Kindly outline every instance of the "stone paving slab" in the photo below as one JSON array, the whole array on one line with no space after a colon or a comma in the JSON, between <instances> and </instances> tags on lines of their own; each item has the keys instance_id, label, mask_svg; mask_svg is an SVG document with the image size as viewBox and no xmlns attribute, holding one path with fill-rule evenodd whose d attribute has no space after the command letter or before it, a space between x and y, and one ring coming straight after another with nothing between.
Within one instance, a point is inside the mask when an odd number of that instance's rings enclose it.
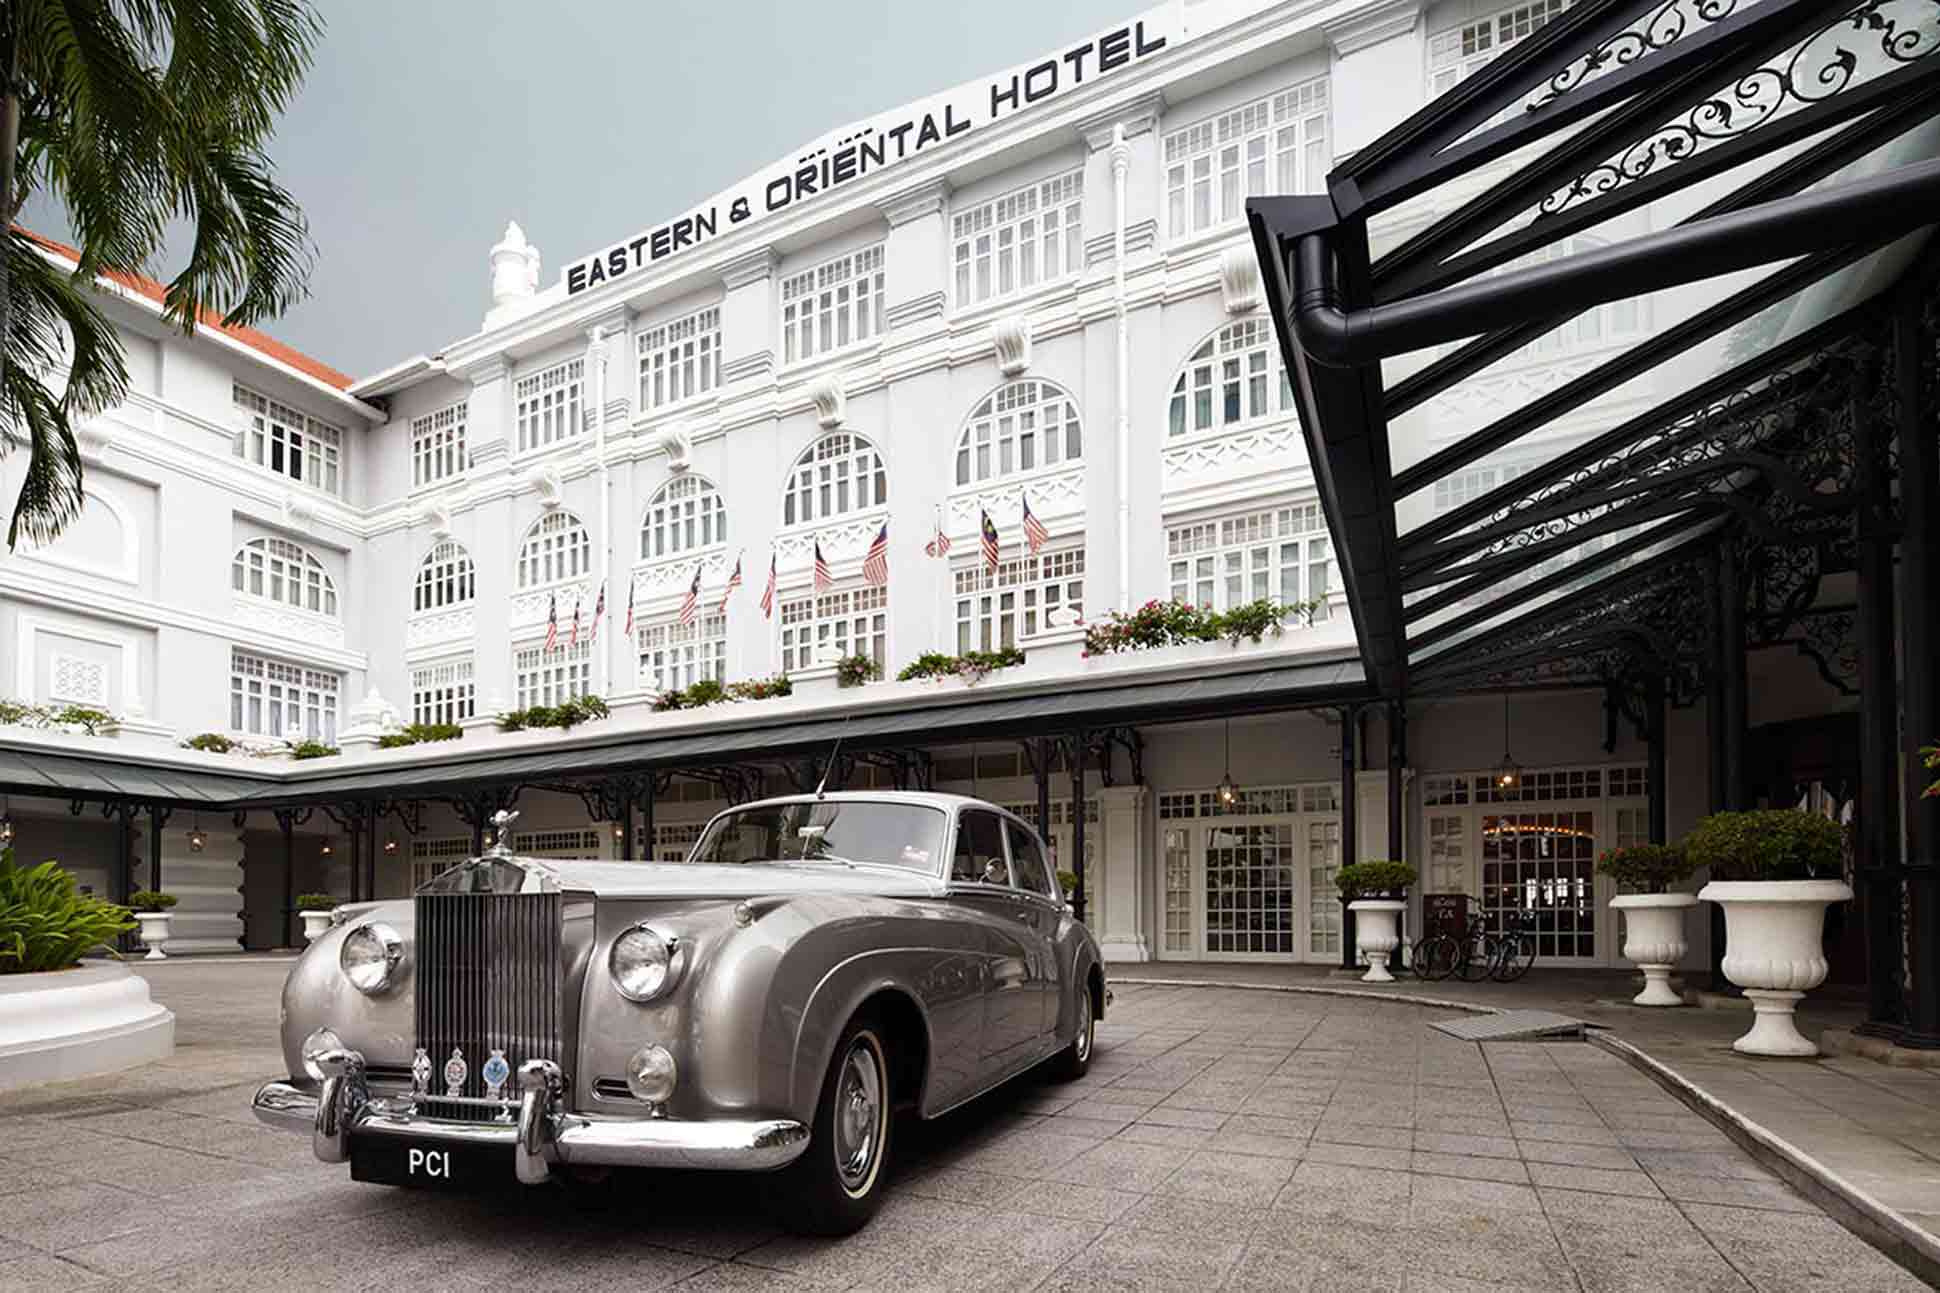
<instances>
[{"instance_id":1,"label":"stone paving slab","mask_svg":"<svg viewBox=\"0 0 1940 1293\"><path fill-rule=\"evenodd\" d=\"M761 1178L621 1174L608 1188L437 1195L361 1185L310 1158L305 1140L256 1128L245 1109L255 1083L280 1067L274 1036L280 965L165 966L151 973L156 995L178 1013L178 1055L139 1072L0 1095L0 1289L451 1289L625 1285L630 1289L1165 1289L1382 1290L1911 1289L1923 1287L1618 1058L1578 1041L1467 1043L1430 1027L1453 1013L1418 1006L1212 988L1119 987L1088 1078L1064 1087L1028 1077L935 1124L898 1124L894 1176L880 1217L856 1237L823 1242L783 1235L759 1208Z\"/></svg>"}]
</instances>

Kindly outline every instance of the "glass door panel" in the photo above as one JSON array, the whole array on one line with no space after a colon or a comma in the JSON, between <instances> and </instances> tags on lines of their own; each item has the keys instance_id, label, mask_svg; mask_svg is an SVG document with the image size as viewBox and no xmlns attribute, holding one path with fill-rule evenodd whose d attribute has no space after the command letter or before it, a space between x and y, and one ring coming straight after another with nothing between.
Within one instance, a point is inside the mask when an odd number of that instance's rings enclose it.
<instances>
[{"instance_id":1,"label":"glass door panel","mask_svg":"<svg viewBox=\"0 0 1940 1293\"><path fill-rule=\"evenodd\" d=\"M1428 855L1427 893L1475 893L1470 864L1467 815L1457 814L1430 814L1427 819Z\"/></svg>"},{"instance_id":2,"label":"glass door panel","mask_svg":"<svg viewBox=\"0 0 1940 1293\"><path fill-rule=\"evenodd\" d=\"M1307 821L1307 849L1309 926L1307 951L1310 958L1333 961L1341 955L1342 909L1334 879L1340 865L1340 822L1337 818Z\"/></svg>"},{"instance_id":3,"label":"glass door panel","mask_svg":"<svg viewBox=\"0 0 1940 1293\"><path fill-rule=\"evenodd\" d=\"M1597 955L1594 859L1597 852L1593 811L1490 813L1482 818L1482 908L1490 929L1501 929L1511 913L1533 913L1538 956L1542 958L1592 959Z\"/></svg>"},{"instance_id":4,"label":"glass door panel","mask_svg":"<svg viewBox=\"0 0 1940 1293\"><path fill-rule=\"evenodd\" d=\"M1168 828L1163 833L1163 857L1165 902L1162 952L1169 956L1190 956L1193 946L1193 871L1189 832L1186 828Z\"/></svg>"},{"instance_id":5,"label":"glass door panel","mask_svg":"<svg viewBox=\"0 0 1940 1293\"><path fill-rule=\"evenodd\" d=\"M1205 860L1205 953L1210 954L1268 954L1291 955L1296 951L1293 916L1296 892L1294 837L1292 824L1221 825L1208 827Z\"/></svg>"}]
</instances>

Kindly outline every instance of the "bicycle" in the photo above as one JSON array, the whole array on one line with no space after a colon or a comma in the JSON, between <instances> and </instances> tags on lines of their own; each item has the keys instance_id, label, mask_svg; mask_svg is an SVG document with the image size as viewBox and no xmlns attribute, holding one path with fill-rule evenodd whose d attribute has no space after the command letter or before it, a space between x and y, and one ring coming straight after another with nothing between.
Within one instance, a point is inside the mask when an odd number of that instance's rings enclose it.
<instances>
[{"instance_id":1,"label":"bicycle","mask_svg":"<svg viewBox=\"0 0 1940 1293\"><path fill-rule=\"evenodd\" d=\"M1427 981L1439 981L1459 974L1465 982L1480 982L1484 977L1500 982L1514 982L1526 974L1535 961L1534 912L1520 911L1508 913L1501 932L1488 931L1481 915L1471 916L1460 936L1444 933L1429 936L1414 944L1412 960L1417 977Z\"/></svg>"}]
</instances>

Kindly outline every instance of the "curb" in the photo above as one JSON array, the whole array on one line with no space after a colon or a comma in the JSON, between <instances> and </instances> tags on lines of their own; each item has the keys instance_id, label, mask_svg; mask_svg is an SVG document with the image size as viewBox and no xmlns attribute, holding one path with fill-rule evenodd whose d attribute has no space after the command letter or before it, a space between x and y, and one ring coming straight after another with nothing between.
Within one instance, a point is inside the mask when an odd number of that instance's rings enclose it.
<instances>
[{"instance_id":1,"label":"curb","mask_svg":"<svg viewBox=\"0 0 1940 1293\"><path fill-rule=\"evenodd\" d=\"M1814 1202L1845 1227L1928 1284L1940 1287L1940 1239L1883 1203L1795 1145L1738 1112L1667 1065L1605 1030L1587 1031L1587 1041L1627 1061L1720 1130L1755 1159Z\"/></svg>"},{"instance_id":2,"label":"curb","mask_svg":"<svg viewBox=\"0 0 1940 1293\"><path fill-rule=\"evenodd\" d=\"M1460 1010L1471 1014L1492 1015L1504 1013L1500 1008L1449 999L1423 996L1388 990L1199 979L1174 979L1109 975L1108 984L1165 987L1205 987L1367 999L1436 1008Z\"/></svg>"}]
</instances>

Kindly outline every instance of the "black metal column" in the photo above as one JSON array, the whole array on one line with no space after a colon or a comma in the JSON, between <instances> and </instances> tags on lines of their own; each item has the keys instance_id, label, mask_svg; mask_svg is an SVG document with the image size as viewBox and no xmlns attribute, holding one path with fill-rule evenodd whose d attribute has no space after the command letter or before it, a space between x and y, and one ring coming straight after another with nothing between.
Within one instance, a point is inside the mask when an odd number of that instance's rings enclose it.
<instances>
[{"instance_id":1,"label":"black metal column","mask_svg":"<svg viewBox=\"0 0 1940 1293\"><path fill-rule=\"evenodd\" d=\"M282 836L283 873L282 878L282 939L279 946L287 948L296 946L293 924L294 884L294 810L280 809L275 813Z\"/></svg>"},{"instance_id":2,"label":"black metal column","mask_svg":"<svg viewBox=\"0 0 1940 1293\"><path fill-rule=\"evenodd\" d=\"M350 899L357 902L363 867L363 838L365 818L358 815L362 806L353 806L353 810L348 814L350 826L347 832L350 845Z\"/></svg>"},{"instance_id":3,"label":"black metal column","mask_svg":"<svg viewBox=\"0 0 1940 1293\"><path fill-rule=\"evenodd\" d=\"M1343 866L1358 861L1357 828L1356 739L1359 716L1358 707L1348 706L1341 711L1340 735L1340 861ZM1353 969L1356 964L1354 914L1347 908L1347 898L1342 894L1342 969Z\"/></svg>"},{"instance_id":4,"label":"black metal column","mask_svg":"<svg viewBox=\"0 0 1940 1293\"><path fill-rule=\"evenodd\" d=\"M133 833L133 820L136 809L133 804L120 803L116 805L118 851L116 867L113 873L114 899L116 903L126 905L132 893Z\"/></svg>"},{"instance_id":5,"label":"black metal column","mask_svg":"<svg viewBox=\"0 0 1940 1293\"><path fill-rule=\"evenodd\" d=\"M642 841L642 860L656 861L655 792L655 775L650 772L643 780L639 806L641 817Z\"/></svg>"},{"instance_id":6,"label":"black metal column","mask_svg":"<svg viewBox=\"0 0 1940 1293\"><path fill-rule=\"evenodd\" d=\"M162 833L170 811L158 804L150 804L148 808L149 820L149 839L150 871L148 887L155 892L162 892Z\"/></svg>"},{"instance_id":7,"label":"black metal column","mask_svg":"<svg viewBox=\"0 0 1940 1293\"><path fill-rule=\"evenodd\" d=\"M1647 763L1646 767L1649 841L1655 844L1668 844L1667 779L1667 713L1665 680L1662 675L1653 673L1647 677L1645 684L1645 704L1647 728Z\"/></svg>"},{"instance_id":8,"label":"black metal column","mask_svg":"<svg viewBox=\"0 0 1940 1293\"><path fill-rule=\"evenodd\" d=\"M485 851L485 825L486 817L483 807L477 807L472 814L472 826L473 844L471 852L473 857L478 857L483 855Z\"/></svg>"},{"instance_id":9,"label":"black metal column","mask_svg":"<svg viewBox=\"0 0 1940 1293\"><path fill-rule=\"evenodd\" d=\"M1745 777L1744 750L1748 718L1746 639L1744 616L1745 598L1739 556L1734 545L1727 543L1721 553L1720 575L1723 682L1722 776L1724 808L1734 811L1744 808Z\"/></svg>"},{"instance_id":10,"label":"black metal column","mask_svg":"<svg viewBox=\"0 0 1940 1293\"><path fill-rule=\"evenodd\" d=\"M1051 800L1050 775L1052 758L1057 747L1055 741L1039 739L1036 743L1033 771L1035 784L1039 834L1048 843L1053 839L1050 820Z\"/></svg>"},{"instance_id":11,"label":"black metal column","mask_svg":"<svg viewBox=\"0 0 1940 1293\"><path fill-rule=\"evenodd\" d=\"M1868 1018L1854 1029L1864 1035L1897 1038L1905 1023L1901 967L1902 925L1897 752L1900 743L1894 633L1893 594L1894 568L1889 451L1895 428L1871 414L1864 401L1853 400L1857 445L1856 486L1863 499L1854 516L1857 568L1860 711L1859 780L1856 845L1856 879L1865 926L1868 984ZM1918 354L1908 356L1916 401L1901 401L1899 433L1910 439L1918 437ZM1896 366L1882 376L1898 379Z\"/></svg>"},{"instance_id":12,"label":"black metal column","mask_svg":"<svg viewBox=\"0 0 1940 1293\"><path fill-rule=\"evenodd\" d=\"M379 857L381 852L380 843L380 825L383 814L375 811L370 816L368 827L368 845L366 867L366 876L363 891L367 899L375 899Z\"/></svg>"},{"instance_id":13,"label":"black metal column","mask_svg":"<svg viewBox=\"0 0 1940 1293\"><path fill-rule=\"evenodd\" d=\"M1894 317L1895 380L1904 432L1900 438L1900 498L1905 527L1900 554L1901 659L1905 661L1903 758L1907 855L1906 884L1911 917L1908 941L1911 965L1905 1029L1897 1044L1913 1049L1940 1049L1940 798L1926 798L1923 793L1928 776L1918 749L1940 739L1940 684L1931 665L1940 651L1940 490L1940 453L1932 427L1933 410L1925 405L1922 377L1927 341L1923 334L1919 297L1905 295Z\"/></svg>"},{"instance_id":14,"label":"black metal column","mask_svg":"<svg viewBox=\"0 0 1940 1293\"><path fill-rule=\"evenodd\" d=\"M1387 763L1388 786L1387 803L1388 856L1395 860L1405 860L1405 797L1403 785L1403 773L1406 763L1407 720L1405 703L1397 701L1387 705L1387 730L1388 740Z\"/></svg>"},{"instance_id":15,"label":"black metal column","mask_svg":"<svg viewBox=\"0 0 1940 1293\"><path fill-rule=\"evenodd\" d=\"M1068 745L1071 780L1072 851L1071 868L1075 877L1071 898L1073 913L1080 924L1086 920L1085 851L1086 808L1085 803L1085 776L1087 753L1085 736L1082 732L1073 734Z\"/></svg>"}]
</instances>

